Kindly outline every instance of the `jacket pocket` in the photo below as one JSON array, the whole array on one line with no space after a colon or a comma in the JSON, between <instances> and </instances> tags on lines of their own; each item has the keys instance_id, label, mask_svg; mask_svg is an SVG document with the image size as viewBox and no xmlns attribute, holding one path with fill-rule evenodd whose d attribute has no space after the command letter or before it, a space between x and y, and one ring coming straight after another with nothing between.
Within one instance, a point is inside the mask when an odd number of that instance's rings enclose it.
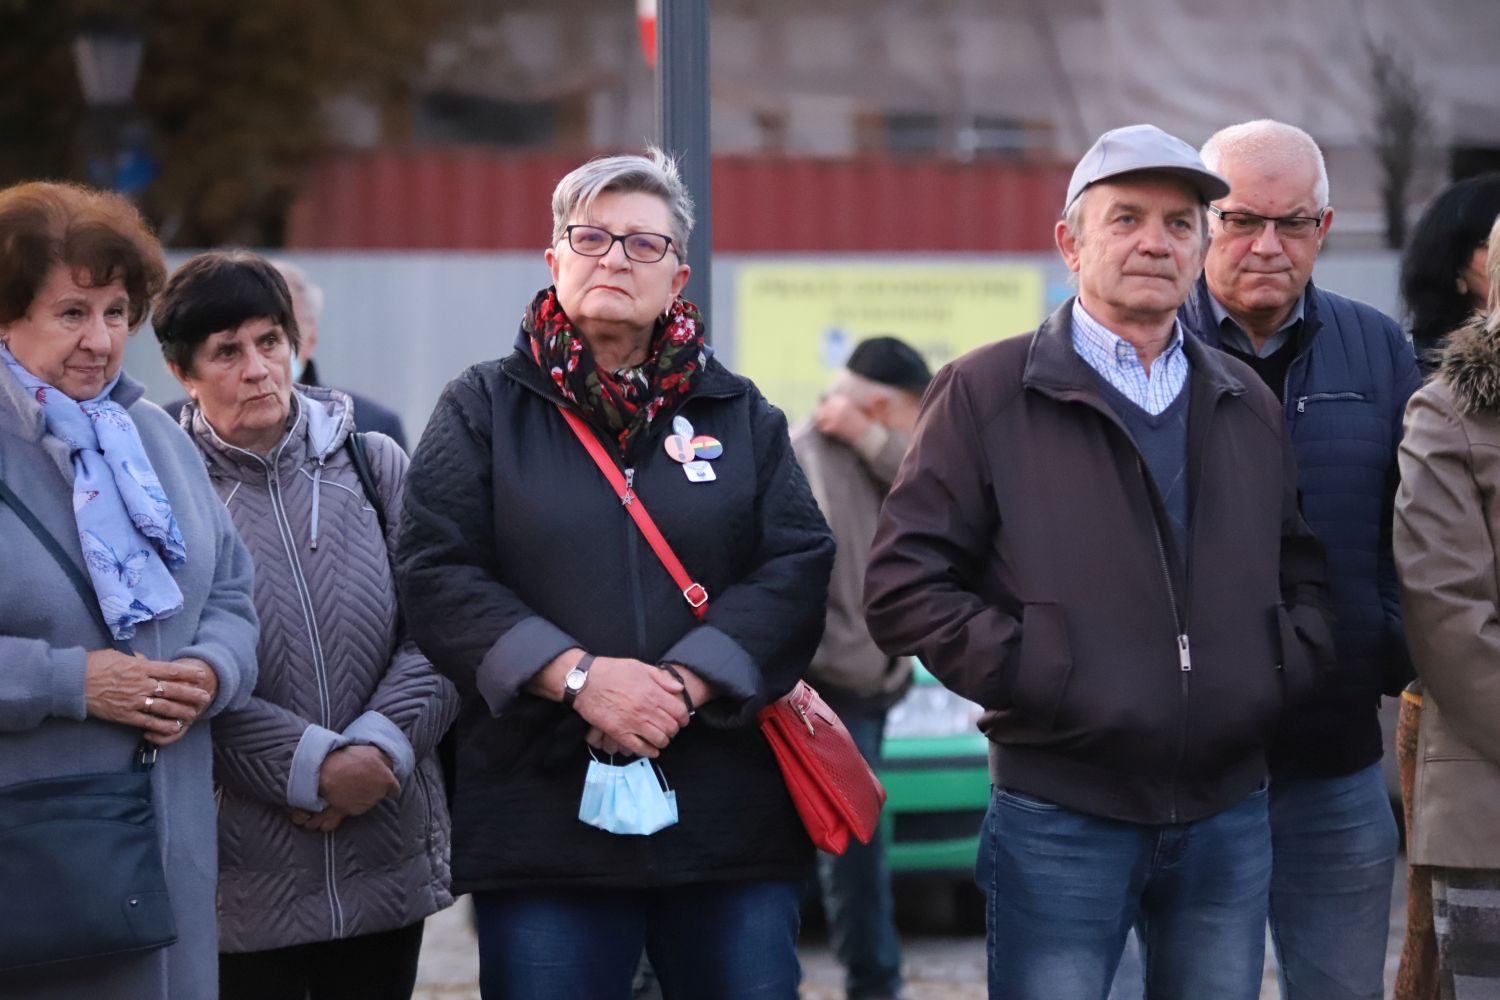
<instances>
[{"instance_id":1,"label":"jacket pocket","mask_svg":"<svg viewBox=\"0 0 1500 1000\"><path fill-rule=\"evenodd\" d=\"M1023 606L1021 636L1011 700L1014 711L1026 725L1048 730L1055 723L1073 666L1063 609L1055 603L1028 603Z\"/></svg>"},{"instance_id":2,"label":"jacket pocket","mask_svg":"<svg viewBox=\"0 0 1500 1000\"><path fill-rule=\"evenodd\" d=\"M1339 391L1335 392L1318 392L1298 397L1296 401L1296 412L1304 413L1308 405L1321 403L1336 402L1362 402L1366 400L1366 394L1355 391Z\"/></svg>"},{"instance_id":3,"label":"jacket pocket","mask_svg":"<svg viewBox=\"0 0 1500 1000\"><path fill-rule=\"evenodd\" d=\"M1327 621L1321 613L1310 607L1289 608L1279 603L1273 610L1279 661L1276 668L1281 673L1287 705L1302 704L1323 685L1333 664L1333 640Z\"/></svg>"},{"instance_id":4,"label":"jacket pocket","mask_svg":"<svg viewBox=\"0 0 1500 1000\"><path fill-rule=\"evenodd\" d=\"M1484 760L1484 756L1453 729L1430 690L1424 690L1419 731L1419 758L1425 761L1461 761Z\"/></svg>"}]
</instances>

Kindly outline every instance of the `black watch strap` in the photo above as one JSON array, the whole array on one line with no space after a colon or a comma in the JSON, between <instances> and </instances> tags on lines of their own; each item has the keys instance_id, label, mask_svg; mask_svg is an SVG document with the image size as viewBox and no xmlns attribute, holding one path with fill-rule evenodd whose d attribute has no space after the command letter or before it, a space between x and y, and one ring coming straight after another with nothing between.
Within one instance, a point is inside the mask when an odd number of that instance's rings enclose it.
<instances>
[{"instance_id":1,"label":"black watch strap","mask_svg":"<svg viewBox=\"0 0 1500 1000\"><path fill-rule=\"evenodd\" d=\"M665 662L658 664L659 668L665 671L683 687L681 694L690 718L696 714L696 708L688 691L684 679L681 674L672 664Z\"/></svg>"},{"instance_id":2,"label":"black watch strap","mask_svg":"<svg viewBox=\"0 0 1500 1000\"><path fill-rule=\"evenodd\" d=\"M595 658L593 654L585 653L574 666L565 675L563 690L562 703L565 707L572 707L577 694L581 691L589 670ZM570 686L569 679L576 674L581 678L576 686Z\"/></svg>"}]
</instances>

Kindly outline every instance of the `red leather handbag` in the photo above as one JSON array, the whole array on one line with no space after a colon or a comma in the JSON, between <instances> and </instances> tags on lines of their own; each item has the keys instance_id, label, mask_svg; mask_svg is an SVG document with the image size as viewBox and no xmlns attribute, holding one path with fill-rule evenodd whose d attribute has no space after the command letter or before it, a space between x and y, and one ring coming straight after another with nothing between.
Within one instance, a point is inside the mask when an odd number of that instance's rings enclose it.
<instances>
[{"instance_id":1,"label":"red leather handbag","mask_svg":"<svg viewBox=\"0 0 1500 1000\"><path fill-rule=\"evenodd\" d=\"M887 794L859 750L845 726L811 686L800 680L791 692L760 710L759 722L782 771L791 797L814 844L823 851L840 855L847 850L851 835L861 843L868 843L873 835Z\"/></svg>"},{"instance_id":2,"label":"red leather handbag","mask_svg":"<svg viewBox=\"0 0 1500 1000\"><path fill-rule=\"evenodd\" d=\"M757 718L782 772L789 793L815 847L838 855L846 852L851 837L868 844L874 833L887 794L842 722L810 685L800 679L789 693L761 709ZM694 582L602 444L575 413L559 405L559 411L594 460L699 619L707 615L709 594L701 584Z\"/></svg>"}]
</instances>

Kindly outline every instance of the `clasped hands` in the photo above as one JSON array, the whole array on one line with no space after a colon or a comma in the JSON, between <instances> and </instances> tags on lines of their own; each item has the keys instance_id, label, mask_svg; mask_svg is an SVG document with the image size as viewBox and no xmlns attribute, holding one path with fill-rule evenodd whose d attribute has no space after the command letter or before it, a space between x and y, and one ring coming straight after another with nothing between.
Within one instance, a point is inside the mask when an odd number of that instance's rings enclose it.
<instances>
[{"instance_id":1,"label":"clasped hands","mask_svg":"<svg viewBox=\"0 0 1500 1000\"><path fill-rule=\"evenodd\" d=\"M386 799L395 799L400 795L401 785L394 773L391 761L384 752L371 745L355 744L338 748L328 753L319 772L319 794L329 805L317 813L299 809L290 810L291 821L296 825L319 832L330 832L337 828L345 818L365 813Z\"/></svg>"},{"instance_id":2,"label":"clasped hands","mask_svg":"<svg viewBox=\"0 0 1500 1000\"><path fill-rule=\"evenodd\" d=\"M674 664L682 683L665 670L636 659L599 656L593 662L585 684L574 700L573 708L591 725L586 740L591 747L608 754L626 753L654 759L689 722L690 716L683 695L685 686L694 706L700 706L715 695L713 688L687 667ZM583 655L582 650L572 649L561 654L533 678L527 689L542 696L561 699L562 679Z\"/></svg>"},{"instance_id":3,"label":"clasped hands","mask_svg":"<svg viewBox=\"0 0 1500 1000\"><path fill-rule=\"evenodd\" d=\"M180 740L212 702L218 690L218 678L212 667L200 658L186 657L171 661L151 660L139 654L128 655L111 648L87 652L85 667L85 702L88 715L143 730L144 739L161 748Z\"/></svg>"}]
</instances>

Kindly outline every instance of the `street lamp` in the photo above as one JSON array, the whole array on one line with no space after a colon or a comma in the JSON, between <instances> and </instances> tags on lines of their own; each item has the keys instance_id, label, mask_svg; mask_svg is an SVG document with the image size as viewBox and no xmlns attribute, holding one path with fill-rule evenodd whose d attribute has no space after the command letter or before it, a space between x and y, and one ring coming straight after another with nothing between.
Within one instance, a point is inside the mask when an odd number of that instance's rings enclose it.
<instances>
[{"instance_id":1,"label":"street lamp","mask_svg":"<svg viewBox=\"0 0 1500 1000\"><path fill-rule=\"evenodd\" d=\"M114 187L119 158L118 137L124 113L130 102L138 77L144 44L140 33L125 21L111 18L94 18L84 22L73 38L72 50L82 92L89 112L83 158L87 176L97 187Z\"/></svg>"},{"instance_id":2,"label":"street lamp","mask_svg":"<svg viewBox=\"0 0 1500 1000\"><path fill-rule=\"evenodd\" d=\"M709 0L658 0L656 5L657 103L659 141L668 153L678 157L682 177L695 203L696 224L688 255L693 289L691 296L713 329L711 260L712 241L709 42Z\"/></svg>"}]
</instances>

